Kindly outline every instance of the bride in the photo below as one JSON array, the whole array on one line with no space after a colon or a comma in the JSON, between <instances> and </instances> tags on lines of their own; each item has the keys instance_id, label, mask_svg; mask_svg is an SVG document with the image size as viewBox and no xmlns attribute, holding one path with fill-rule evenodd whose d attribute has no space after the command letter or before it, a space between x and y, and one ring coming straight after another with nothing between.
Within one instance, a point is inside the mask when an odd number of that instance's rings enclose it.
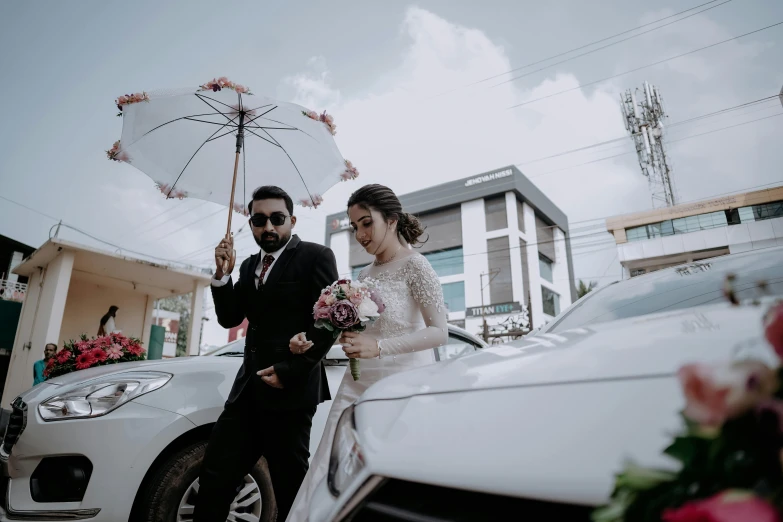
<instances>
[{"instance_id":1,"label":"bride","mask_svg":"<svg viewBox=\"0 0 783 522\"><path fill-rule=\"evenodd\" d=\"M375 280L385 309L378 319L363 333L345 332L339 340L347 357L362 359L360 380L354 381L347 368L331 408L322 438L287 520L291 522L307 521L312 493L326 475L335 426L343 410L353 403L370 386L381 379L395 373L435 362L433 349L447 342L448 335L446 311L439 279L425 257L411 248L418 243L424 230L416 217L403 211L400 201L391 189L378 184L364 186L352 194L347 204L351 227L356 239L367 252L375 256L375 261L360 271L359 281L369 278ZM303 334L299 334L290 341L291 352L302 353L312 346Z\"/></svg>"}]
</instances>

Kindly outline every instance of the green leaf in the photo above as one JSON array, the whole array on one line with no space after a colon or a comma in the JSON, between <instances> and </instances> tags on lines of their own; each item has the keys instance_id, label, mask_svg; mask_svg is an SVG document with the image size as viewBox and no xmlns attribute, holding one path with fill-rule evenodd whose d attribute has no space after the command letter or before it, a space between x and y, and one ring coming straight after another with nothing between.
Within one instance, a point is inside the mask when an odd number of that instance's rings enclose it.
<instances>
[{"instance_id":1,"label":"green leaf","mask_svg":"<svg viewBox=\"0 0 783 522\"><path fill-rule=\"evenodd\" d=\"M689 467L698 461L704 458L710 447L710 440L696 436L682 436L675 438L671 445L664 450L664 454L668 455L681 462L685 468Z\"/></svg>"},{"instance_id":2,"label":"green leaf","mask_svg":"<svg viewBox=\"0 0 783 522\"><path fill-rule=\"evenodd\" d=\"M641 491L653 488L663 483L672 481L676 478L676 474L669 471L650 468L645 468L628 462L624 471L617 476L616 485L618 489L628 488L637 491Z\"/></svg>"}]
</instances>

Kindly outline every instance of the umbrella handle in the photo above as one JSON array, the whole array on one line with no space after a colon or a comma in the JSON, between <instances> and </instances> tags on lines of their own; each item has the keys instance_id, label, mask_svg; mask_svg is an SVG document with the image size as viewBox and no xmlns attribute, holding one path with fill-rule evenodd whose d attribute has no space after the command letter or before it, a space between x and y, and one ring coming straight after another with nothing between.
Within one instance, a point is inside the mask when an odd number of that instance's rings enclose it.
<instances>
[{"instance_id":1,"label":"umbrella handle","mask_svg":"<svg viewBox=\"0 0 783 522\"><path fill-rule=\"evenodd\" d=\"M231 234L232 218L237 176L238 166L240 156L240 152L237 150L235 157L235 161L233 178L232 185L231 196L231 200L229 205L227 225L226 238L229 238ZM228 261L224 261L223 266L223 272L226 273L228 266Z\"/></svg>"}]
</instances>

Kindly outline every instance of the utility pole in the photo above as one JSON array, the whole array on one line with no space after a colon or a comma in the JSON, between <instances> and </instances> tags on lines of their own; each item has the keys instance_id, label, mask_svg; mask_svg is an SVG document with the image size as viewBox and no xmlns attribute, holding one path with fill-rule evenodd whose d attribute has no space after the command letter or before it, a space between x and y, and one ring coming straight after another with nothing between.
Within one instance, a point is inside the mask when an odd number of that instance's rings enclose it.
<instances>
[{"instance_id":1,"label":"utility pole","mask_svg":"<svg viewBox=\"0 0 783 522\"><path fill-rule=\"evenodd\" d=\"M672 180L672 170L666 154L663 140L664 128L663 121L667 119L661 95L656 87L644 82L642 89L628 90L620 96L621 108L625 126L634 142L643 176L647 177L651 193L653 208L659 208L677 205L677 200Z\"/></svg>"},{"instance_id":2,"label":"utility pole","mask_svg":"<svg viewBox=\"0 0 783 522\"><path fill-rule=\"evenodd\" d=\"M481 294L482 327L482 336L485 343L488 343L489 335L488 325L486 319L486 314L484 298L484 291L491 282L499 273L501 269L497 269L493 270L488 271L490 272L480 274ZM483 279L486 275L489 279L486 286L483 283Z\"/></svg>"}]
</instances>

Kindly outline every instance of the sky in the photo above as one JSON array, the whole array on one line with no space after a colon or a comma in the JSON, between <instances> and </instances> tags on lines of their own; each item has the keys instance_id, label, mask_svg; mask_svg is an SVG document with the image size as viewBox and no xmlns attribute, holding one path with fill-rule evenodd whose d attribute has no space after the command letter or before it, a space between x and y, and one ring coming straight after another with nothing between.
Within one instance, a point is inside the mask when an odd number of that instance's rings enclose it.
<instances>
[{"instance_id":1,"label":"sky","mask_svg":"<svg viewBox=\"0 0 783 522\"><path fill-rule=\"evenodd\" d=\"M570 217L576 278L606 283L621 277L613 242L603 227L603 217L652 208L650 194L629 139L545 160L539 158L627 136L619 111L619 94L648 80L662 92L671 124L778 93L783 85L780 63L783 25L629 74L621 73L783 21L783 2L771 0L720 0L704 6L712 9L601 50L557 64L570 57L676 20L672 19L510 74L503 73L708 2L704 0L614 0L533 2L525 0L374 2L351 0L286 2L118 1L83 0L78 2L3 2L0 6L0 64L6 80L0 99L0 233L36 247L44 242L59 219L73 228L61 228L59 236L87 244L206 267L212 266L211 251L224 233L226 216L219 205L196 200L166 201L145 175L128 165L107 161L105 152L122 132L113 101L121 93L195 86L222 74L261 93L332 114L338 126L336 144L362 175L327 192L321 209L298 209L297 233L305 240L323 242L325 215L342 210L349 193L365 183L383 183L402 194L514 163ZM683 202L783 181L780 140L783 121L781 102L775 100L667 129L676 193ZM241 218L234 226L240 255L250 254L256 248Z\"/></svg>"}]
</instances>

